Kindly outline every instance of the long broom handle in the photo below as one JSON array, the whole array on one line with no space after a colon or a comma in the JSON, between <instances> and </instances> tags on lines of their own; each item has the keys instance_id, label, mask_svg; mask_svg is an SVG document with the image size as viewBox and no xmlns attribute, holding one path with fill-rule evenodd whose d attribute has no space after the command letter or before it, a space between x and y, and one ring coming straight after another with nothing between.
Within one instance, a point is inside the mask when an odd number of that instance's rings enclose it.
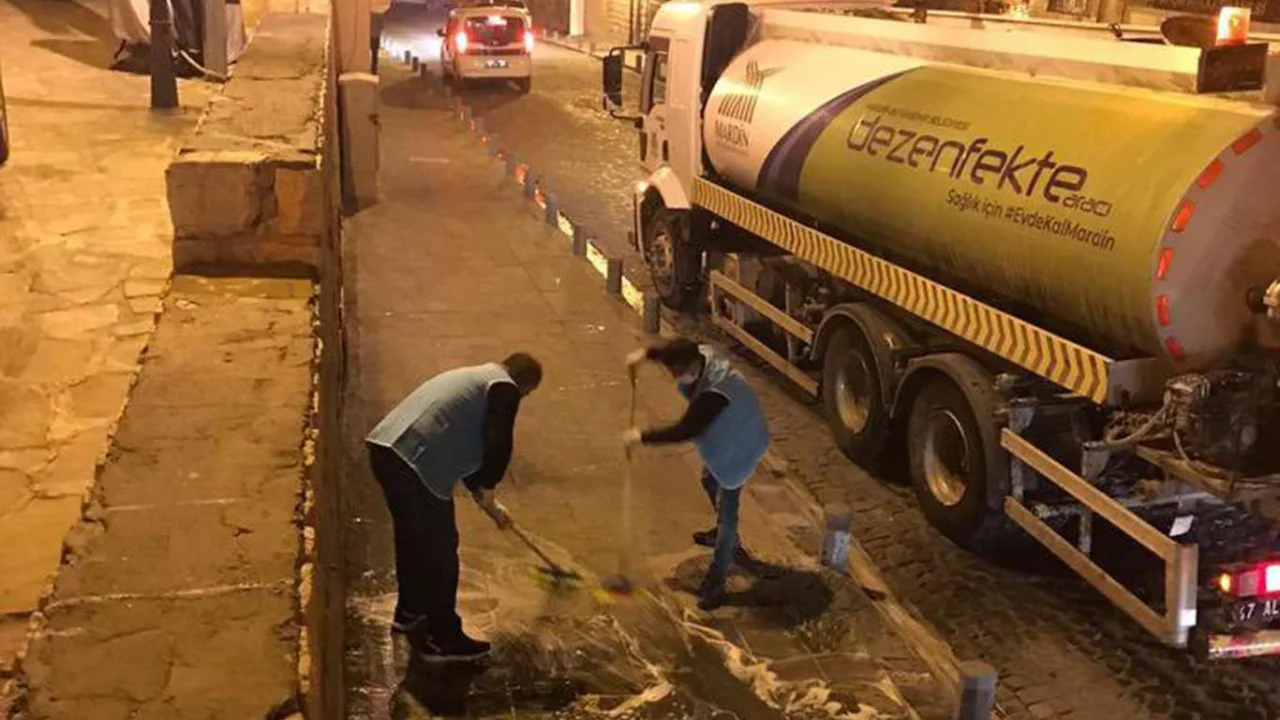
<instances>
[{"instance_id":1,"label":"long broom handle","mask_svg":"<svg viewBox=\"0 0 1280 720\"><path fill-rule=\"evenodd\" d=\"M631 463L631 450L627 449L624 460L623 504L623 546L620 555L620 571L623 576L629 575L631 568L631 551L634 539L633 534L633 501L633 481ZM637 381L636 374L633 368L630 374L630 403L628 428L634 427L636 419L637 389Z\"/></svg>"},{"instance_id":2,"label":"long broom handle","mask_svg":"<svg viewBox=\"0 0 1280 720\"><path fill-rule=\"evenodd\" d=\"M531 550L556 574L561 575L569 575L571 574L548 556L521 528L512 522L509 526L510 530Z\"/></svg>"}]
</instances>

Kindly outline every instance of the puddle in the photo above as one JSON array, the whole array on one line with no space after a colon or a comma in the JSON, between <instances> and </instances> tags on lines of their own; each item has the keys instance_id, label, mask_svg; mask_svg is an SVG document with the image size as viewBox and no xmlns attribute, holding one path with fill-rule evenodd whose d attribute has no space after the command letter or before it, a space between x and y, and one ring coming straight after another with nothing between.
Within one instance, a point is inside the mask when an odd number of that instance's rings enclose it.
<instances>
[{"instance_id":1,"label":"puddle","mask_svg":"<svg viewBox=\"0 0 1280 720\"><path fill-rule=\"evenodd\" d=\"M891 685L868 684L864 692L834 692L820 680L784 681L768 665L715 630L687 616L672 596L644 593L634 602L583 618L553 618L521 631L494 634L494 656L484 665L451 665L412 663L403 671L401 684L390 691L389 717L399 720L415 720L436 717L487 718L541 718L563 720L590 720L613 718L636 720L863 720L909 717Z\"/></svg>"},{"instance_id":2,"label":"puddle","mask_svg":"<svg viewBox=\"0 0 1280 720\"><path fill-rule=\"evenodd\" d=\"M494 653L485 665L450 665L410 662L406 642L387 633L395 596L389 594L351 599L349 629L365 638L361 651L348 654L348 664L361 667L356 693L367 707L355 708L348 717L372 720L422 720L435 717L583 720L863 720L910 718L905 702L868 657L855 672L844 672L833 689L815 659L849 655L830 652L813 638L841 635L848 629L825 626L842 614L819 579L803 572L767 566L734 594L735 609L712 622L688 608L680 588L701 576L702 566L681 562L671 569L668 583L604 606L585 588L552 591L532 580L526 563L484 550L465 554L459 606L470 630L494 642ZM764 633L786 645L785 653L763 649L774 661L753 655L739 630Z\"/></svg>"}]
</instances>

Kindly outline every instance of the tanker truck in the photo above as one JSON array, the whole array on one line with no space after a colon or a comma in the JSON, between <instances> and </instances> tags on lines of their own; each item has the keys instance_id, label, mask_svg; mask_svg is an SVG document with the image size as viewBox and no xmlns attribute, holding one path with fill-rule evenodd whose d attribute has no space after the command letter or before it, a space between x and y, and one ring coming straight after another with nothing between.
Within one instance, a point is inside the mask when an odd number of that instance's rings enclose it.
<instances>
[{"instance_id":1,"label":"tanker truck","mask_svg":"<svg viewBox=\"0 0 1280 720\"><path fill-rule=\"evenodd\" d=\"M957 543L978 550L1023 531L1161 641L1220 659L1280 653L1280 397L1280 118L1265 71L1276 62L1267 44L1244 39L1204 47L1127 41L1118 33L1020 33L914 21L764 5L672 0L659 9L644 43L612 49L603 66L604 105L614 116L636 124L645 179L634 190L634 238L667 307L706 314L715 326L821 403L836 445L860 466L905 474L930 524ZM622 57L643 53L639 113L622 107Z\"/></svg>"}]
</instances>

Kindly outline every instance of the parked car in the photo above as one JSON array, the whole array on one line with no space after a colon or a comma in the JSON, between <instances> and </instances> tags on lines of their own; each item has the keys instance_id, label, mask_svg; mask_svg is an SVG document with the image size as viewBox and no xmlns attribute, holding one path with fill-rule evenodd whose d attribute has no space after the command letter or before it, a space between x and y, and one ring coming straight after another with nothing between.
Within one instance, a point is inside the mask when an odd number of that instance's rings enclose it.
<instances>
[{"instance_id":1,"label":"parked car","mask_svg":"<svg viewBox=\"0 0 1280 720\"><path fill-rule=\"evenodd\" d=\"M442 40L441 63L446 81L454 82L460 88L471 82L481 80L497 80L514 81L523 94L531 90L534 37L531 17L527 10L515 6L494 4L453 9L449 14L446 27L437 31Z\"/></svg>"}]
</instances>

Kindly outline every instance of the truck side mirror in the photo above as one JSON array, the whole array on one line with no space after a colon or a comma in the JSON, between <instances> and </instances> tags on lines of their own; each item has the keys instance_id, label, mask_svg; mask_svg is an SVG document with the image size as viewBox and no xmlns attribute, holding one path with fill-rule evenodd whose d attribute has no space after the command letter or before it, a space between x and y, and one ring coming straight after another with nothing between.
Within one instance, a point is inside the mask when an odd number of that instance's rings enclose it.
<instances>
[{"instance_id":1,"label":"truck side mirror","mask_svg":"<svg viewBox=\"0 0 1280 720\"><path fill-rule=\"evenodd\" d=\"M603 59L602 68L602 83L606 104L606 109L611 110L620 109L623 103L623 53L611 53Z\"/></svg>"},{"instance_id":2,"label":"truck side mirror","mask_svg":"<svg viewBox=\"0 0 1280 720\"><path fill-rule=\"evenodd\" d=\"M446 33L444 28L438 28L436 31L436 35L441 38L442 38L446 37Z\"/></svg>"}]
</instances>

